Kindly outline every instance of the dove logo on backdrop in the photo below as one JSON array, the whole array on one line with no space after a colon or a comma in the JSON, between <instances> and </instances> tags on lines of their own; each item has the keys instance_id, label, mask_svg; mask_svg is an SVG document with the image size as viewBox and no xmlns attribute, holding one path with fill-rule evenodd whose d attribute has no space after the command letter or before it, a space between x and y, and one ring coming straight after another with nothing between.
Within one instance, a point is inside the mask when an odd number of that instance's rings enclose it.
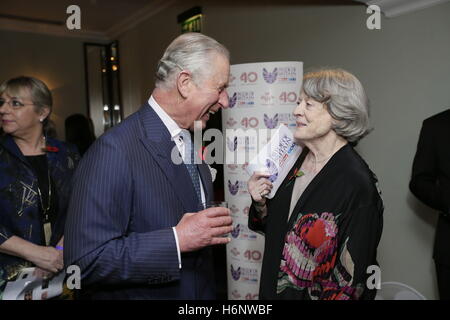
<instances>
[{"instance_id":1,"label":"dove logo on backdrop","mask_svg":"<svg viewBox=\"0 0 450 320\"><path fill-rule=\"evenodd\" d=\"M263 68L263 77L266 82L270 84L274 83L277 80L278 70L276 67L273 71L274 72L270 72L265 68Z\"/></svg>"},{"instance_id":2,"label":"dove logo on backdrop","mask_svg":"<svg viewBox=\"0 0 450 320\"><path fill-rule=\"evenodd\" d=\"M235 184L230 181L232 180L228 180L228 187L229 191L232 196L237 196L241 195L242 196L246 196L248 193L247 185L247 181L241 180L236 180Z\"/></svg>"},{"instance_id":3,"label":"dove logo on backdrop","mask_svg":"<svg viewBox=\"0 0 450 320\"><path fill-rule=\"evenodd\" d=\"M238 281L246 283L253 284L257 283L259 278L258 274L258 270L255 268L245 268L240 266L235 269L233 265L234 264L230 264L230 269L232 278L234 281Z\"/></svg>"},{"instance_id":4,"label":"dove logo on backdrop","mask_svg":"<svg viewBox=\"0 0 450 320\"><path fill-rule=\"evenodd\" d=\"M241 241L257 241L257 234L253 231L248 228L249 227L244 224L237 224L233 229L231 233L231 236L235 239Z\"/></svg>"},{"instance_id":5,"label":"dove logo on backdrop","mask_svg":"<svg viewBox=\"0 0 450 320\"><path fill-rule=\"evenodd\" d=\"M234 183L233 185L229 179L228 181L228 185L229 191L232 195L236 195L238 193L239 189L239 181L236 181L235 185Z\"/></svg>"},{"instance_id":6,"label":"dove logo on backdrop","mask_svg":"<svg viewBox=\"0 0 450 320\"><path fill-rule=\"evenodd\" d=\"M234 238L238 238L238 237L240 233L240 226L242 225L238 224L233 228L233 229L231 233L232 237Z\"/></svg>"},{"instance_id":7,"label":"dove logo on backdrop","mask_svg":"<svg viewBox=\"0 0 450 320\"><path fill-rule=\"evenodd\" d=\"M231 265L231 273L233 280L237 281L237 279L238 281L241 275L241 267L239 267L236 269L235 270L232 264Z\"/></svg>"},{"instance_id":8,"label":"dove logo on backdrop","mask_svg":"<svg viewBox=\"0 0 450 320\"><path fill-rule=\"evenodd\" d=\"M232 108L236 106L237 98L237 94L236 92L231 96L229 98L229 108Z\"/></svg>"},{"instance_id":9,"label":"dove logo on backdrop","mask_svg":"<svg viewBox=\"0 0 450 320\"><path fill-rule=\"evenodd\" d=\"M278 114L279 113L275 114L273 118L271 118L266 114L264 114L264 120L265 126L269 129L273 129L277 127L278 123Z\"/></svg>"}]
</instances>

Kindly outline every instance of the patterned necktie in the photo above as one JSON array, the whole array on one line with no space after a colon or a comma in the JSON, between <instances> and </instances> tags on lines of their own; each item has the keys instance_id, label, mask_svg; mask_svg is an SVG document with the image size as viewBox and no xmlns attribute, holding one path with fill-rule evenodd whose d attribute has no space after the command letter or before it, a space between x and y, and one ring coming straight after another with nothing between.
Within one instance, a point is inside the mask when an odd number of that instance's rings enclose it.
<instances>
[{"instance_id":1,"label":"patterned necktie","mask_svg":"<svg viewBox=\"0 0 450 320\"><path fill-rule=\"evenodd\" d=\"M185 148L185 157L187 160L185 164L190 176L196 193L200 203L202 199L201 196L200 181L197 166L194 162L194 149L192 146L192 139L190 133L186 130L182 130L181 135L183 139Z\"/></svg>"}]
</instances>

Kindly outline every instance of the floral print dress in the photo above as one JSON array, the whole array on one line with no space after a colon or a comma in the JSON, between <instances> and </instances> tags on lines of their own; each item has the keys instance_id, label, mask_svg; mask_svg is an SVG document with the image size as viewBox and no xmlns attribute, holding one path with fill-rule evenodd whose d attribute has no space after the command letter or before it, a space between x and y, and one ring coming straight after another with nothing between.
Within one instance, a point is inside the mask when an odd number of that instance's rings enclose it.
<instances>
[{"instance_id":1,"label":"floral print dress","mask_svg":"<svg viewBox=\"0 0 450 320\"><path fill-rule=\"evenodd\" d=\"M340 300L359 299L373 299L376 291L367 285L369 266L377 266L376 251L381 235L383 223L383 204L377 184L377 180L364 161L350 145L346 145L335 154L305 189L289 217L289 207L293 186L292 179L302 179L291 173L284 181L274 198L268 201L268 215L262 220L258 219L253 205L249 214L249 228L265 235L265 250L260 282L260 299ZM306 148L292 169L293 174L300 167L308 151Z\"/></svg>"}]
</instances>

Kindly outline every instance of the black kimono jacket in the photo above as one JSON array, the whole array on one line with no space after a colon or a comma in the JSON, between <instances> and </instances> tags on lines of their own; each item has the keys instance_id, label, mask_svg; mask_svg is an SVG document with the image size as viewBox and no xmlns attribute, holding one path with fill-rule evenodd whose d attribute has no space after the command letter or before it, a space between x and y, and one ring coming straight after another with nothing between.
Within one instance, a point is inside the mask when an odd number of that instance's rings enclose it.
<instances>
[{"instance_id":1,"label":"black kimono jacket","mask_svg":"<svg viewBox=\"0 0 450 320\"><path fill-rule=\"evenodd\" d=\"M0 136L0 245L13 236L17 236L25 240L38 245L45 245L44 238L42 214L38 192L38 176L10 135ZM75 147L58 140L47 138L47 162L52 183L52 193L55 195L52 200L52 205L55 209L56 216L52 224L52 237L49 243L53 246L57 244L64 232L65 219L71 188L71 180L79 159L79 155ZM7 281L13 281L22 268L33 266L30 262L14 256L0 253L0 300Z\"/></svg>"},{"instance_id":2,"label":"black kimono jacket","mask_svg":"<svg viewBox=\"0 0 450 320\"><path fill-rule=\"evenodd\" d=\"M265 249L261 274L259 299L304 299L311 300L333 299L374 299L376 292L373 288L369 289L366 284L368 278L374 272L366 269L370 266L377 266L376 255L377 247L381 236L383 223L382 216L384 208L377 185L377 179L365 162L349 144L339 149L309 184L298 201L288 222L289 207L295 180L294 171L300 168L308 152L306 147L273 198L267 201L268 215L262 219L258 219L255 208L251 206L248 225L250 229L265 234Z\"/></svg>"}]
</instances>

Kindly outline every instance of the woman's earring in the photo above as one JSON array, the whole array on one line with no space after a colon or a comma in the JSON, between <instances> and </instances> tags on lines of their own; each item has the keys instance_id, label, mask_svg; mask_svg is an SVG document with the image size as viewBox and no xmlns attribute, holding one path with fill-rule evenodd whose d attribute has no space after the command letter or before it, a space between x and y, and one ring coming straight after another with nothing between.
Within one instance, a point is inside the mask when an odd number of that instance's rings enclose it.
<instances>
[{"instance_id":1,"label":"woman's earring","mask_svg":"<svg viewBox=\"0 0 450 320\"><path fill-rule=\"evenodd\" d=\"M41 124L43 121L43 119L41 117L40 120Z\"/></svg>"}]
</instances>

